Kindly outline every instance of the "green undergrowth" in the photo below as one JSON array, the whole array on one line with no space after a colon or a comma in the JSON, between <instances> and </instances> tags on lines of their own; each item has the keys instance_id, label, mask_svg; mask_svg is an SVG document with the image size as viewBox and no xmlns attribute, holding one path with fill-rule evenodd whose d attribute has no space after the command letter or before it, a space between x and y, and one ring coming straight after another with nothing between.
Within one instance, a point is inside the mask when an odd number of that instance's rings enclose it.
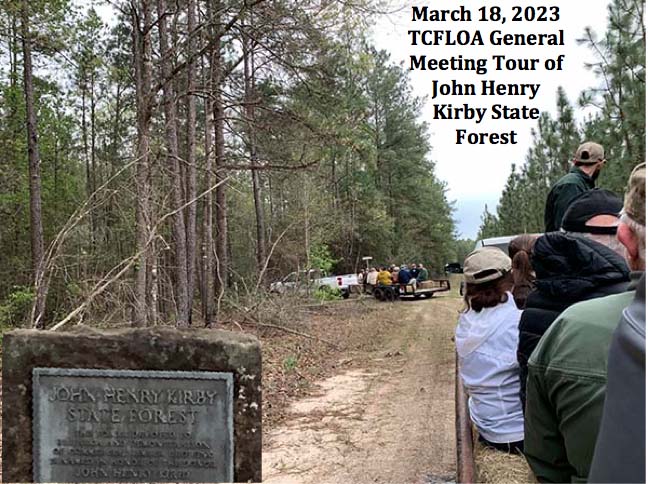
<instances>
[{"instance_id":1,"label":"green undergrowth","mask_svg":"<svg viewBox=\"0 0 648 484\"><path fill-rule=\"evenodd\" d=\"M0 304L0 327L18 327L25 319L31 307L34 298L34 294L32 288L21 286L14 286L11 291Z\"/></svg>"},{"instance_id":2,"label":"green undergrowth","mask_svg":"<svg viewBox=\"0 0 648 484\"><path fill-rule=\"evenodd\" d=\"M315 298L320 301L334 301L342 299L342 293L339 289L335 288L331 288L327 286L318 289L314 294Z\"/></svg>"}]
</instances>

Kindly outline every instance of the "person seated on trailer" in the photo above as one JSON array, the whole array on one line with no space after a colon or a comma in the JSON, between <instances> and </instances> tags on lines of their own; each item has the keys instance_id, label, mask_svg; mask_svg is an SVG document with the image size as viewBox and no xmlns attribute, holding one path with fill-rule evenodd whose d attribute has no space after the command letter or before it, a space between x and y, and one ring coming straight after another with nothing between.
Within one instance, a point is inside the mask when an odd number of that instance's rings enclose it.
<instances>
[{"instance_id":1,"label":"person seated on trailer","mask_svg":"<svg viewBox=\"0 0 648 484\"><path fill-rule=\"evenodd\" d=\"M358 284L363 287L363 291L366 291L366 282L367 270L363 268L358 274L357 277Z\"/></svg>"},{"instance_id":2,"label":"person seated on trailer","mask_svg":"<svg viewBox=\"0 0 648 484\"><path fill-rule=\"evenodd\" d=\"M535 276L534 287L528 295L519 325L518 362L520 366L521 398L523 410L526 404L526 388L528 373L528 360L544 334L563 311L576 303L626 291L630 278L630 270L619 247L625 248L615 237L619 223L619 213L623 207L623 200L613 193L606 190L597 189L585 192L576 199L568 209L562 221L562 232L550 232L539 237L534 244L531 262Z\"/></svg>"},{"instance_id":3,"label":"person seated on trailer","mask_svg":"<svg viewBox=\"0 0 648 484\"><path fill-rule=\"evenodd\" d=\"M417 278L416 278L418 283L429 280L429 273L422 263L418 263L418 271Z\"/></svg>"},{"instance_id":4,"label":"person seated on trailer","mask_svg":"<svg viewBox=\"0 0 648 484\"><path fill-rule=\"evenodd\" d=\"M612 482L639 483L646 482L645 464L646 448L646 370L645 366L646 352L646 282L644 273L638 284L634 299L630 305L623 310L621 319L612 337L608 359L606 392L602 418L588 478L589 483L608 483Z\"/></svg>"},{"instance_id":5,"label":"person seated on trailer","mask_svg":"<svg viewBox=\"0 0 648 484\"><path fill-rule=\"evenodd\" d=\"M394 265L392 265L390 271L391 269L392 280L392 284L398 284L399 268L398 266Z\"/></svg>"},{"instance_id":6,"label":"person seated on trailer","mask_svg":"<svg viewBox=\"0 0 648 484\"><path fill-rule=\"evenodd\" d=\"M412 263L410 266L410 272L411 278L416 279L418 279L418 268L416 263Z\"/></svg>"},{"instance_id":7,"label":"person seated on trailer","mask_svg":"<svg viewBox=\"0 0 648 484\"><path fill-rule=\"evenodd\" d=\"M374 287L377 285L377 281L378 273L375 267L372 267L369 271L366 276L366 287L369 291L373 291Z\"/></svg>"},{"instance_id":8,"label":"person seated on trailer","mask_svg":"<svg viewBox=\"0 0 648 484\"><path fill-rule=\"evenodd\" d=\"M410 282L412 278L411 274L407 266L408 265L403 264L400 269L398 273L398 282L401 286L408 285Z\"/></svg>"},{"instance_id":9,"label":"person seated on trailer","mask_svg":"<svg viewBox=\"0 0 648 484\"><path fill-rule=\"evenodd\" d=\"M468 403L471 419L478 431L480 441L493 448L511 453L524 450L524 418L519 393L518 365L516 355L518 340L518 323L522 312L517 308L512 292L513 280L511 272L511 259L497 247L488 246L477 249L468 255L464 264L465 289L464 294L465 309L460 315L455 337L458 360L458 373L469 397Z\"/></svg>"},{"instance_id":10,"label":"person seated on trailer","mask_svg":"<svg viewBox=\"0 0 648 484\"><path fill-rule=\"evenodd\" d=\"M392 277L391 272L387 270L384 266L381 266L377 278L377 284L380 286L388 286L392 284Z\"/></svg>"}]
</instances>

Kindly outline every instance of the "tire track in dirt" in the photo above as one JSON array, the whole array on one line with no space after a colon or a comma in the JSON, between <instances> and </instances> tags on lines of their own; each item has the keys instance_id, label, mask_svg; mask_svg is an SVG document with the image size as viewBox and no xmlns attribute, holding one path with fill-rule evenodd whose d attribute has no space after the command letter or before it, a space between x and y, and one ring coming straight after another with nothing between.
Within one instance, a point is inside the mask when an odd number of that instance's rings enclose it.
<instances>
[{"instance_id":1,"label":"tire track in dirt","mask_svg":"<svg viewBox=\"0 0 648 484\"><path fill-rule=\"evenodd\" d=\"M367 364L320 382L318 395L295 402L290 409L290 419L264 435L263 476L266 483L425 483L454 481L455 467L454 400L454 345L451 339L455 327L460 300L449 297L438 297L428 301L398 302L391 310L402 312L402 321L396 324L386 346L370 356Z\"/></svg>"}]
</instances>

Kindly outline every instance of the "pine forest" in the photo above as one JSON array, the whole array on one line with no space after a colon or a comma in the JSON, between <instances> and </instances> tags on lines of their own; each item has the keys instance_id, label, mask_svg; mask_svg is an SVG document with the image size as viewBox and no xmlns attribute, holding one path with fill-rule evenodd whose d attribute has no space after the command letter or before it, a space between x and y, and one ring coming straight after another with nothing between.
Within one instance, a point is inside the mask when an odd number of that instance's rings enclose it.
<instances>
[{"instance_id":1,"label":"pine forest","mask_svg":"<svg viewBox=\"0 0 648 484\"><path fill-rule=\"evenodd\" d=\"M73 0L4 0L0 7L0 328L57 328L86 321L147 326L162 323L184 326L216 326L229 307L250 305L286 274L315 268L334 274L358 272L368 255L376 264L422 262L434 273L442 273L445 263L461 260L475 243L459 238L446 184L436 176L426 124L420 117L423 100L413 95L407 71L373 46L368 32L374 18L388 7L376 1L256 0L114 0L97 6ZM561 89L556 93L556 113L542 113L525 160L515 161L497 207L485 207L479 237L542 231L544 200L552 183L566 172L574 147L584 138L604 144L609 162L600 185L621 194L631 168L645 157L645 44L644 3L631 0L615 0L610 4L607 32L584 31L582 40L600 60L591 65L592 89L570 101ZM575 110L588 106L592 115L580 122Z\"/></svg>"}]
</instances>

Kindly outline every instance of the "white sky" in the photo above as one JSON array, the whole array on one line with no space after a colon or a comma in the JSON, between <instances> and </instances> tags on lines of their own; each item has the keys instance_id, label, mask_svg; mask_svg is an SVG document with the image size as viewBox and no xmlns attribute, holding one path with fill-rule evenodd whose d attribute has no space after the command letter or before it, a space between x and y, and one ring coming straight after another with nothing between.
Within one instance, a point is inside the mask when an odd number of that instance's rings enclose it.
<instances>
[{"instance_id":1,"label":"white sky","mask_svg":"<svg viewBox=\"0 0 648 484\"><path fill-rule=\"evenodd\" d=\"M576 39L582 37L587 25L601 35L605 32L608 0L592 0L588 2L522 2L511 0L479 3L468 0L462 3L472 12L472 22L412 22L412 3L402 3L402 11L380 18L374 29L374 38L376 46L389 52L396 63L404 62L406 69L410 67L410 55L426 54L430 58L448 58L461 55L465 58L488 58L488 74L478 75L473 71L410 71L410 77L415 95L423 97L431 95L432 81L436 79L445 82L455 79L462 83L475 83L478 96L445 96L432 101L428 99L421 118L429 124L430 142L433 148L431 155L436 162L438 177L448 183L448 197L456 202L455 218L460 236L476 237L485 203L493 213L510 171L511 163L522 164L531 142L531 129L537 125L537 120L490 120L490 110L481 123L462 120L434 120L433 104L438 103L461 107L465 102L474 107L485 107L489 109L492 104L507 104L513 107L525 105L555 114L556 88L563 86L573 106L582 90L597 86L600 82L583 65L596 60L593 53L585 46L577 46ZM486 46L411 46L408 30L465 30L471 32L480 29ZM492 47L488 39L489 32L496 29L508 33L551 33L564 29L566 46L562 47L547 46L519 47L512 46ZM546 71L543 67L535 71L496 71L491 55L504 55L508 58L539 58L543 64L545 58L555 58L561 54L565 55L563 71ZM541 83L536 99L521 96L498 97L494 96L479 96L482 80L491 80L504 83ZM456 145L456 130L461 128L473 132L506 132L516 129L518 143L514 145ZM512 22L512 5L530 5L560 6L560 20L556 22ZM489 6L499 5L507 19L506 23L479 22L478 9L485 4ZM462 4L452 0L438 0L414 5L427 6L431 9L456 9ZM576 107L577 117L583 117L586 113Z\"/></svg>"}]
</instances>

